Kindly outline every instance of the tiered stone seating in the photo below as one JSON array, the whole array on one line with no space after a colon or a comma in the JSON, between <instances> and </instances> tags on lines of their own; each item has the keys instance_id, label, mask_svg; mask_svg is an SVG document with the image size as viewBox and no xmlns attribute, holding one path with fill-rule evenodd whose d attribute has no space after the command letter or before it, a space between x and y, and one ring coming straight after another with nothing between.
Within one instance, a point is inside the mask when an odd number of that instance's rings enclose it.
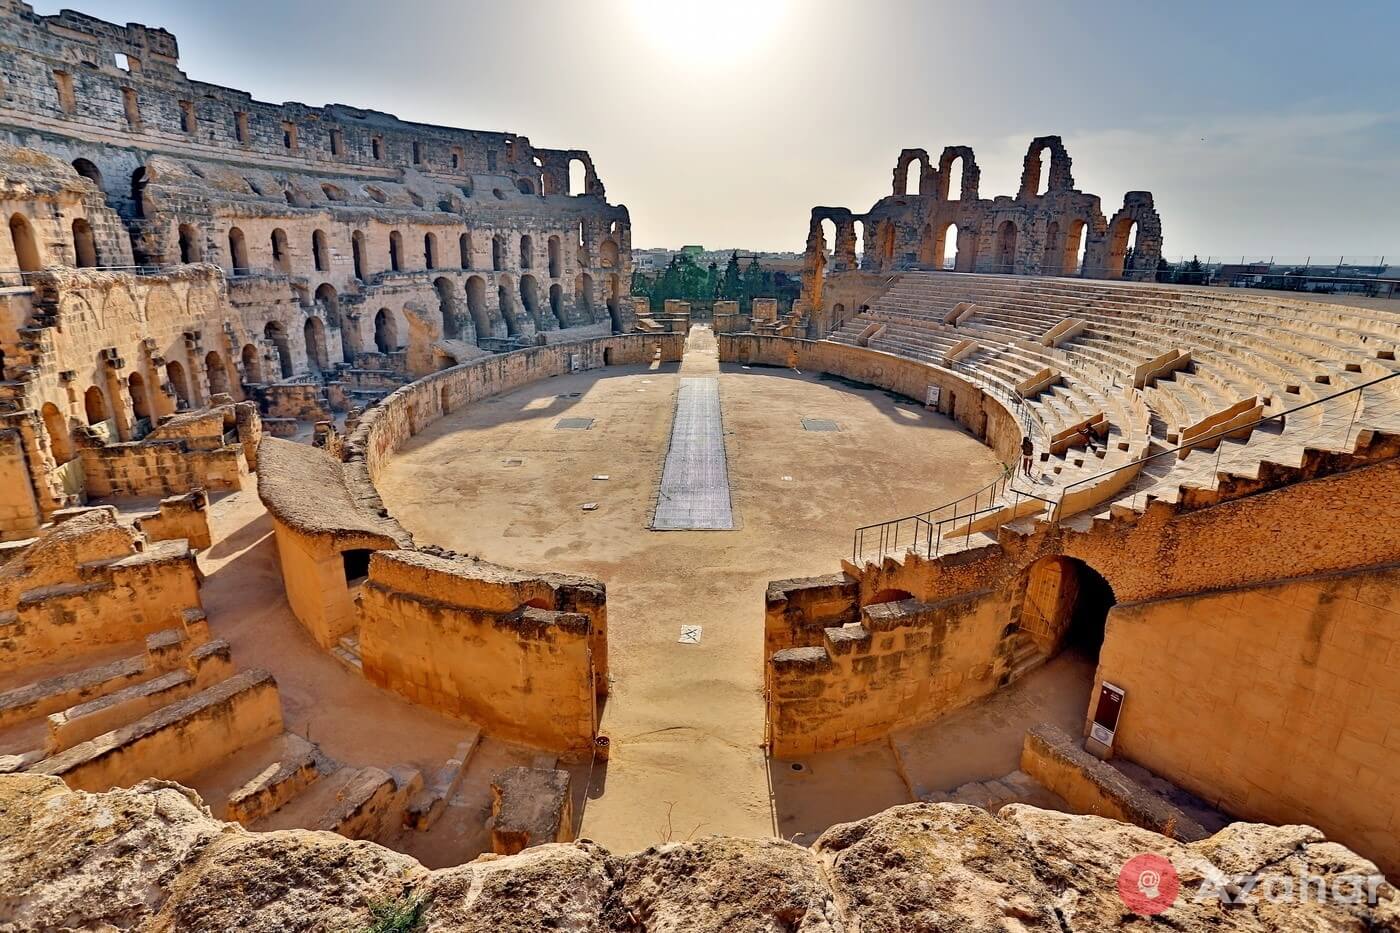
<instances>
[{"instance_id":1,"label":"tiered stone seating","mask_svg":"<svg viewBox=\"0 0 1400 933\"><path fill-rule=\"evenodd\" d=\"M1154 499L1178 500L1181 487L1213 489L1219 472L1257 477L1262 462L1300 466L1307 448L1332 447L1345 452L1363 427L1400 428L1400 378L1365 393L1334 397L1343 390L1400 370L1394 356L1400 343L1400 314L1244 292L1090 280L908 272L828 339L849 344L874 321L886 324L870 347L938 364L959 341L975 340L980 348L950 365L961 374L1010 393L1048 368L1061 377L1025 402L1047 439L1056 437L1102 415L1107 444L1097 457L1085 458L1080 450L1042 456L1047 484L1031 488L1051 500L1068 487L1194 437L1208 437L1222 425L1242 425L1238 436L1218 442L1213 439L1169 468L1156 462L1141 474L1105 481L1104 490L1139 507ZM1133 392L1134 376L1146 362L1178 350L1190 355L1190 362ZM1266 417L1312 403L1319 403L1251 430L1250 411ZM1073 502L1084 509L1107 501L1078 487ZM1072 334L1052 347L1041 340L1058 327ZM993 529L1002 515L979 522L976 530Z\"/></svg>"}]
</instances>

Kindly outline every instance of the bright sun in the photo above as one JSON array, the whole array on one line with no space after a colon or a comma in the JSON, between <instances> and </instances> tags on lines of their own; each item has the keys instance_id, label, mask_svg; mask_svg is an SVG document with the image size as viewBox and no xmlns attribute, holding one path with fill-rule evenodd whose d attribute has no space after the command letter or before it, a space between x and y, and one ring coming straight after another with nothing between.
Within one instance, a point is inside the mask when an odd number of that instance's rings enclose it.
<instances>
[{"instance_id":1,"label":"bright sun","mask_svg":"<svg viewBox=\"0 0 1400 933\"><path fill-rule=\"evenodd\" d=\"M792 0L631 0L633 19L650 42L660 51L673 56L713 62L737 60L767 46L786 17Z\"/></svg>"}]
</instances>

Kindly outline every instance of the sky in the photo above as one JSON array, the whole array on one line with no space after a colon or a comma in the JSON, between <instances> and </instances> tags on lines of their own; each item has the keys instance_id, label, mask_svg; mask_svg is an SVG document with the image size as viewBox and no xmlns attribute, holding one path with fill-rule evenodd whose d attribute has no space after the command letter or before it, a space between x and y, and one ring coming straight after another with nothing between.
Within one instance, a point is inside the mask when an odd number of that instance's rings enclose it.
<instances>
[{"instance_id":1,"label":"sky","mask_svg":"<svg viewBox=\"0 0 1400 933\"><path fill-rule=\"evenodd\" d=\"M812 206L843 206L861 212L888 193L900 149L971 145L982 170L981 196L1015 195L1027 143L1039 134L1063 136L1079 190L1096 193L1111 216L1128 190L1151 190L1163 219L1165 256L1400 256L1400 2L1214 2L943 0L545 0L238 0L71 0L83 12L119 23L140 22L175 32L189 77L246 90L264 101L336 102L383 110L408 120L520 133L539 146L590 150L611 201L628 205L635 246L802 250ZM55 13L61 4L36 2L37 12Z\"/></svg>"}]
</instances>

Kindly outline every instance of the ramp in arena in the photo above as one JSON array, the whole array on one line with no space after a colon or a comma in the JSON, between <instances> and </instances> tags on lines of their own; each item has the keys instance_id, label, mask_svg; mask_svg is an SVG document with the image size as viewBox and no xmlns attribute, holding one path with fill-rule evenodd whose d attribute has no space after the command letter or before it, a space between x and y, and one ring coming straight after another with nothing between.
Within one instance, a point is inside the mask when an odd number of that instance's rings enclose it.
<instances>
[{"instance_id":1,"label":"ramp in arena","mask_svg":"<svg viewBox=\"0 0 1400 933\"><path fill-rule=\"evenodd\" d=\"M651 526L652 530L730 530L734 528L720 405L718 379L710 377L683 377L678 391L670 441Z\"/></svg>"}]
</instances>

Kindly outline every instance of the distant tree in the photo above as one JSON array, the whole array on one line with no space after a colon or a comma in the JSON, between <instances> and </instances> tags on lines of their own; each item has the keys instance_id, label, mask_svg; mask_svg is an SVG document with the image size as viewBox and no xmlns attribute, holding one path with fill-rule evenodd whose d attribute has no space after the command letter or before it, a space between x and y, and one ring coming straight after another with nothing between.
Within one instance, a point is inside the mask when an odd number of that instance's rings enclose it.
<instances>
[{"instance_id":1,"label":"distant tree","mask_svg":"<svg viewBox=\"0 0 1400 933\"><path fill-rule=\"evenodd\" d=\"M734 300L743 301L743 284L737 252L732 252L725 269L719 292L719 297L724 300Z\"/></svg>"}]
</instances>

